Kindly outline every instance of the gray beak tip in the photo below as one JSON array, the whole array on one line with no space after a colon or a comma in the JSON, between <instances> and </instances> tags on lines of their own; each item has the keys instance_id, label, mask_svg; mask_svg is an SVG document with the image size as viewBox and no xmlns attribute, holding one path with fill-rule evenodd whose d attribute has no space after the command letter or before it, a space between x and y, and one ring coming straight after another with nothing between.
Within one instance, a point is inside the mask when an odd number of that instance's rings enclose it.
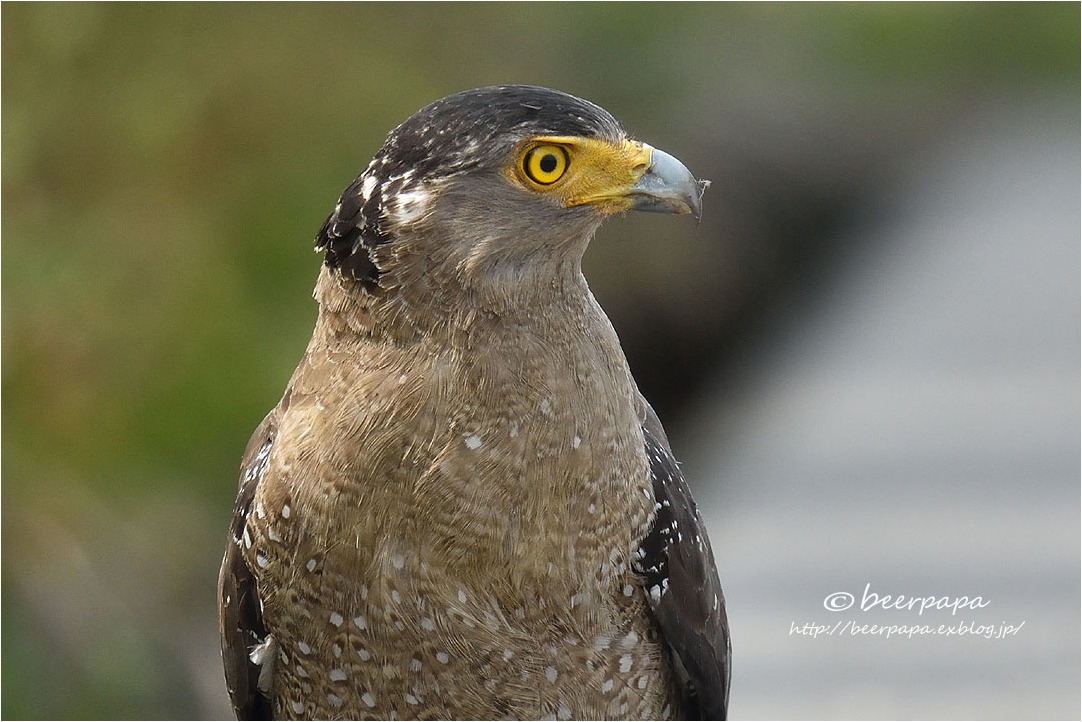
<instances>
[{"instance_id":1,"label":"gray beak tip","mask_svg":"<svg viewBox=\"0 0 1082 722\"><path fill-rule=\"evenodd\" d=\"M680 214L692 214L698 222L701 218L702 197L711 182L697 180L687 167L673 156L655 148L651 155L651 164L647 171L633 187L633 209L648 212Z\"/></svg>"},{"instance_id":2,"label":"gray beak tip","mask_svg":"<svg viewBox=\"0 0 1082 722\"><path fill-rule=\"evenodd\" d=\"M702 215L701 211L702 207L702 199L706 191L711 187L711 181L706 179L697 180L698 188L696 203L693 212L697 225L701 223L701 219Z\"/></svg>"}]
</instances>

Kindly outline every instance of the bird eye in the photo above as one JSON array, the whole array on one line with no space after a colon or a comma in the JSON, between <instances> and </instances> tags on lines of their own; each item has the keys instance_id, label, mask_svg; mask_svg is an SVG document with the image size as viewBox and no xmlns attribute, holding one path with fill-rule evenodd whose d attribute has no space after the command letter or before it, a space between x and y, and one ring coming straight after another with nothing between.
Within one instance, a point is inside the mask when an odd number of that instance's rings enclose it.
<instances>
[{"instance_id":1,"label":"bird eye","mask_svg":"<svg viewBox=\"0 0 1082 722\"><path fill-rule=\"evenodd\" d=\"M531 147L522 155L522 166L523 172L528 179L540 185L550 185L560 179L567 171L569 164L568 152L561 146L550 144L543 144Z\"/></svg>"}]
</instances>

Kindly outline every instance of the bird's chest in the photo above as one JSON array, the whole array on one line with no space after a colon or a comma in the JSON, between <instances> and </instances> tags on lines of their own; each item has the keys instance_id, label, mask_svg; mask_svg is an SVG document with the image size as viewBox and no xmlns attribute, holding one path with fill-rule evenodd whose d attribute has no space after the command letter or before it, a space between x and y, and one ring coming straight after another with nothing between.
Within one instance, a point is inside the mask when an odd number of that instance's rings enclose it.
<instances>
[{"instance_id":1,"label":"bird's chest","mask_svg":"<svg viewBox=\"0 0 1082 722\"><path fill-rule=\"evenodd\" d=\"M263 509L290 505L289 517L255 514L251 520L269 590L265 615L279 631L278 708L283 715L508 717L663 716L672 681L667 659L648 621L645 598L629 562L650 521L653 505L636 393L624 360L601 345L565 346L559 338L533 338L518 348L473 338L470 352L379 365L396 373L367 383L367 401L352 395L333 404L322 398L297 434L326 440L327 427L358 429L375 447L338 451L314 473L300 443L294 460L282 464L282 483L267 486Z\"/></svg>"},{"instance_id":2,"label":"bird's chest","mask_svg":"<svg viewBox=\"0 0 1082 722\"><path fill-rule=\"evenodd\" d=\"M420 586L407 595L380 597L370 590L370 598L349 608L350 617L343 617L343 607L313 609L314 619L290 621L297 633L284 636L276 649L275 692L277 710L282 717L377 719L413 718L474 719L664 719L680 712L673 708L676 690L670 661L636 594L624 598L625 605L608 609L619 617L604 626L577 627L574 617L559 609L535 606L506 609L482 590L457 590L449 600Z\"/></svg>"},{"instance_id":3,"label":"bird's chest","mask_svg":"<svg viewBox=\"0 0 1082 722\"><path fill-rule=\"evenodd\" d=\"M551 576L553 566L563 574L606 576L616 573L610 566L625 561L625 549L635 533L644 528L653 505L636 394L621 354L617 359L590 345L571 348L541 339L512 354L506 347L443 371L458 382L463 393L447 407L445 435L434 457L417 479L414 489L418 515L431 524L429 531L469 556L480 570L494 564L522 575L522 579Z\"/></svg>"}]
</instances>

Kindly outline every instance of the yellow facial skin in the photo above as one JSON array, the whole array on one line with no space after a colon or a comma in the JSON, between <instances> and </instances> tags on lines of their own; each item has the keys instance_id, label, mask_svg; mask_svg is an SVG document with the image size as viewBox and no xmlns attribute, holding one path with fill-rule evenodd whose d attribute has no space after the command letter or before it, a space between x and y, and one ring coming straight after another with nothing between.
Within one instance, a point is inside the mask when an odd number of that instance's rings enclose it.
<instances>
[{"instance_id":1,"label":"yellow facial skin","mask_svg":"<svg viewBox=\"0 0 1082 722\"><path fill-rule=\"evenodd\" d=\"M529 190L556 198L566 207L591 204L606 216L631 209L633 187L650 167L653 148L647 144L631 140L614 143L604 140L565 136L540 136L527 139L516 149L504 171L511 180Z\"/></svg>"}]
</instances>

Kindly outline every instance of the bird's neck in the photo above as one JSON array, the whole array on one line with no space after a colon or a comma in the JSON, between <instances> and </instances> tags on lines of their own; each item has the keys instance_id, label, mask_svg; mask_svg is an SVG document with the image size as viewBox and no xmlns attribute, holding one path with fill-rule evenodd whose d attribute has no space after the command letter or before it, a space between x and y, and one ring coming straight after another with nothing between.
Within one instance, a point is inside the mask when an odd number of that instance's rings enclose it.
<instances>
[{"instance_id":1,"label":"bird's neck","mask_svg":"<svg viewBox=\"0 0 1082 722\"><path fill-rule=\"evenodd\" d=\"M527 258L520 262L488 260L462 274L441 274L431 268L412 273L409 278L391 276L386 288L373 292L326 266L322 270L314 292L320 311L316 332L328 345L357 336L403 343L422 339L450 341L481 324L503 324L509 331L534 329L579 313L585 308L603 315L593 298L581 270L578 257L538 264Z\"/></svg>"}]
</instances>

